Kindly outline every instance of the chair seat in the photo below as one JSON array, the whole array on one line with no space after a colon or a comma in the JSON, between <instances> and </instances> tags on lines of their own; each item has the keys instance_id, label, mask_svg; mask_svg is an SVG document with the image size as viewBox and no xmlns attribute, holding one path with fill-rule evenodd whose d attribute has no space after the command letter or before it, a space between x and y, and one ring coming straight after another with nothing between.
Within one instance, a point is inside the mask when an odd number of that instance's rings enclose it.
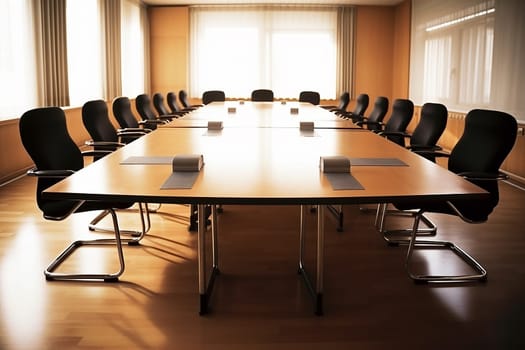
<instances>
[{"instance_id":1,"label":"chair seat","mask_svg":"<svg viewBox=\"0 0 525 350\"><path fill-rule=\"evenodd\" d=\"M59 200L55 201L51 200L46 200L45 202L39 203L39 207L42 211L45 217L52 218L61 218L68 215L74 210L75 213L82 212L100 210L105 210L110 208L117 209L126 209L130 207L135 203L131 202L105 202L91 201L85 202L79 207L75 211L74 209L79 203L79 201L73 201Z\"/></svg>"}]
</instances>

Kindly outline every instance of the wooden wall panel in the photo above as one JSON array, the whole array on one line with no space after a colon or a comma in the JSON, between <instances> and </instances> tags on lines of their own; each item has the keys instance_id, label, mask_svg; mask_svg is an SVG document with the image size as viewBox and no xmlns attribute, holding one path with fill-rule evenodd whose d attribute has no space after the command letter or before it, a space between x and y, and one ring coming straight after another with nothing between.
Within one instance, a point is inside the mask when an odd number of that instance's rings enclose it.
<instances>
[{"instance_id":1,"label":"wooden wall panel","mask_svg":"<svg viewBox=\"0 0 525 350\"><path fill-rule=\"evenodd\" d=\"M385 96L392 99L392 79L394 44L394 18L395 10L393 7L371 6L357 6L356 31L357 35L356 42L355 71L355 95L362 93L366 93L370 96L371 106L377 96Z\"/></svg>"},{"instance_id":2,"label":"wooden wall panel","mask_svg":"<svg viewBox=\"0 0 525 350\"><path fill-rule=\"evenodd\" d=\"M177 6L175 7L149 7L150 39L151 81L151 93L160 92L164 94L170 91L178 91L181 89L187 89L188 83L188 75L189 67L188 63L189 49L189 7Z\"/></svg>"},{"instance_id":3,"label":"wooden wall panel","mask_svg":"<svg viewBox=\"0 0 525 350\"><path fill-rule=\"evenodd\" d=\"M394 36L393 40L394 42L392 56L392 94L393 98L407 98L409 93L409 84L410 40L411 6L411 2L407 0L395 7L394 16Z\"/></svg>"}]
</instances>

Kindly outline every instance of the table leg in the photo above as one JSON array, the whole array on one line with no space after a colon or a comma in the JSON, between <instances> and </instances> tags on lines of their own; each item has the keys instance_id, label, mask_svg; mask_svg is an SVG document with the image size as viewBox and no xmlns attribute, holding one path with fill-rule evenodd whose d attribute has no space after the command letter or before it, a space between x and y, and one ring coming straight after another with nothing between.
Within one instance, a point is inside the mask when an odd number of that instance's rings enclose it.
<instances>
[{"instance_id":1,"label":"table leg","mask_svg":"<svg viewBox=\"0 0 525 350\"><path fill-rule=\"evenodd\" d=\"M299 267L298 272L302 277L308 290L314 299L315 309L315 314L319 316L323 314L323 293L324 249L324 218L325 206L319 204L317 211L318 216L317 235L317 276L315 286L315 288L304 266L304 251L305 229L306 224L305 221L306 206L301 206L300 229Z\"/></svg>"},{"instance_id":2,"label":"table leg","mask_svg":"<svg viewBox=\"0 0 525 350\"><path fill-rule=\"evenodd\" d=\"M205 204L198 204L198 275L199 283L200 305L200 314L202 315L207 313L208 305L207 284L206 277L206 262L205 239L206 225L205 208Z\"/></svg>"},{"instance_id":3,"label":"table leg","mask_svg":"<svg viewBox=\"0 0 525 350\"><path fill-rule=\"evenodd\" d=\"M322 302L324 278L324 214L325 206L319 204L317 214L318 214L317 223L317 268L316 291L316 315L323 315L323 307Z\"/></svg>"}]
</instances>

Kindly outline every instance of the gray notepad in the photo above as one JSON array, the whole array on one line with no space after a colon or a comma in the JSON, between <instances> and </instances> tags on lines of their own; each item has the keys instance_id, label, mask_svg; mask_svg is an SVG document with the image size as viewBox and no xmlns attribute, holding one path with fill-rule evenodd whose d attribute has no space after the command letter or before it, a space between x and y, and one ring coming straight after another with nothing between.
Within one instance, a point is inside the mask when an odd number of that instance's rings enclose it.
<instances>
[{"instance_id":1,"label":"gray notepad","mask_svg":"<svg viewBox=\"0 0 525 350\"><path fill-rule=\"evenodd\" d=\"M175 157L171 156L131 156L122 161L121 164L127 165L138 164L172 164L173 158Z\"/></svg>"},{"instance_id":2,"label":"gray notepad","mask_svg":"<svg viewBox=\"0 0 525 350\"><path fill-rule=\"evenodd\" d=\"M362 190L365 188L349 173L324 173L324 174L332 185L333 190Z\"/></svg>"},{"instance_id":3,"label":"gray notepad","mask_svg":"<svg viewBox=\"0 0 525 350\"><path fill-rule=\"evenodd\" d=\"M350 158L350 162L352 166L408 166L407 164L400 160L396 158Z\"/></svg>"}]
</instances>

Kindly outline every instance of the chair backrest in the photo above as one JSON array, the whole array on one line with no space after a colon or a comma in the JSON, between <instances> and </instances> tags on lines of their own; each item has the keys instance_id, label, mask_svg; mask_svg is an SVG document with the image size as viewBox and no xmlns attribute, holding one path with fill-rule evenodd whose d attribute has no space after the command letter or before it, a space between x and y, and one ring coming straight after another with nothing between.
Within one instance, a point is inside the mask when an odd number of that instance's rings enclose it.
<instances>
[{"instance_id":1,"label":"chair backrest","mask_svg":"<svg viewBox=\"0 0 525 350\"><path fill-rule=\"evenodd\" d=\"M180 102L184 108L190 108L191 106L188 96L187 91L182 89L182 90L179 91L178 97Z\"/></svg>"},{"instance_id":2,"label":"chair backrest","mask_svg":"<svg viewBox=\"0 0 525 350\"><path fill-rule=\"evenodd\" d=\"M377 123L381 123L388 112L389 102L388 98L383 96L378 96L374 103L374 107L371 112L367 118L368 122ZM377 124L375 125L370 123L366 125L368 130L379 130L382 128Z\"/></svg>"},{"instance_id":3,"label":"chair backrest","mask_svg":"<svg viewBox=\"0 0 525 350\"><path fill-rule=\"evenodd\" d=\"M274 100L274 94L272 90L268 89L257 89L252 91L251 95L251 99L252 101L263 102L270 102Z\"/></svg>"},{"instance_id":4,"label":"chair backrest","mask_svg":"<svg viewBox=\"0 0 525 350\"><path fill-rule=\"evenodd\" d=\"M349 103L350 103L350 96L349 92L345 91L340 95L339 102L337 109L341 111L346 111L347 108Z\"/></svg>"},{"instance_id":5,"label":"chair backrest","mask_svg":"<svg viewBox=\"0 0 525 350\"><path fill-rule=\"evenodd\" d=\"M166 99L169 109L170 107L171 113L176 113L180 111L180 109L177 103L177 96L175 92L170 91L170 92L167 93Z\"/></svg>"},{"instance_id":6,"label":"chair backrest","mask_svg":"<svg viewBox=\"0 0 525 350\"><path fill-rule=\"evenodd\" d=\"M220 90L208 90L203 93L202 98L202 103L204 104L208 104L212 102L221 102L225 101L225 95L224 91Z\"/></svg>"},{"instance_id":7,"label":"chair backrest","mask_svg":"<svg viewBox=\"0 0 525 350\"><path fill-rule=\"evenodd\" d=\"M155 93L153 96L153 105L158 115L166 115L170 114L164 103L164 98L162 93Z\"/></svg>"},{"instance_id":8,"label":"chair backrest","mask_svg":"<svg viewBox=\"0 0 525 350\"><path fill-rule=\"evenodd\" d=\"M131 109L131 103L128 97L122 96L114 99L112 105L113 114L115 118L119 124L121 128L139 128L140 126L138 122Z\"/></svg>"},{"instance_id":9,"label":"chair backrest","mask_svg":"<svg viewBox=\"0 0 525 350\"><path fill-rule=\"evenodd\" d=\"M315 105L319 105L320 101L320 95L318 92L314 91L301 91L299 97L299 102L308 102Z\"/></svg>"},{"instance_id":10,"label":"chair backrest","mask_svg":"<svg viewBox=\"0 0 525 350\"><path fill-rule=\"evenodd\" d=\"M351 114L362 116L364 115L368 107L369 103L369 98L368 94L359 94L356 100L356 104L354 109Z\"/></svg>"},{"instance_id":11,"label":"chair backrest","mask_svg":"<svg viewBox=\"0 0 525 350\"><path fill-rule=\"evenodd\" d=\"M467 172L474 173L487 173L498 174L501 165L512 149L516 140L517 130L517 123L515 118L507 113L491 110L473 109L466 115L464 132L452 150L448 162L448 170L458 174ZM485 220L499 202L498 180L488 181L481 181L471 180L477 185L490 193L490 199L483 201L457 201L453 202L463 215L472 220L481 221Z\"/></svg>"},{"instance_id":12,"label":"chair backrest","mask_svg":"<svg viewBox=\"0 0 525 350\"><path fill-rule=\"evenodd\" d=\"M137 111L142 119L143 120L147 121L148 120L156 120L157 116L152 107L150 97L146 94L140 94L136 97L135 102L135 104Z\"/></svg>"},{"instance_id":13,"label":"chair backrest","mask_svg":"<svg viewBox=\"0 0 525 350\"><path fill-rule=\"evenodd\" d=\"M384 129L385 132L405 132L413 116L414 106L412 101L408 99L396 99L393 104L392 113L385 126ZM405 141L403 136L388 136L388 139L398 144L403 146L405 145Z\"/></svg>"},{"instance_id":14,"label":"chair backrest","mask_svg":"<svg viewBox=\"0 0 525 350\"><path fill-rule=\"evenodd\" d=\"M420 119L410 138L410 146L419 146L428 147L435 146L443 133L446 127L448 116L448 110L443 104L435 103L426 103L421 107Z\"/></svg>"},{"instance_id":15,"label":"chair backrest","mask_svg":"<svg viewBox=\"0 0 525 350\"><path fill-rule=\"evenodd\" d=\"M84 164L82 155L79 149L68 133L64 111L57 107L35 108L24 113L20 119L19 126L20 135L22 143L38 170L69 170L76 171L82 168ZM39 177L37 183L37 203L39 208L46 214L53 216L62 216L59 214L65 214L75 206L76 201L62 201L50 200L42 198L42 191L61 180L61 178L45 178Z\"/></svg>"},{"instance_id":16,"label":"chair backrest","mask_svg":"<svg viewBox=\"0 0 525 350\"><path fill-rule=\"evenodd\" d=\"M109 118L107 105L104 100L93 100L85 103L82 108L82 119L85 127L93 141L98 142L118 142L118 135L114 127Z\"/></svg>"}]
</instances>

